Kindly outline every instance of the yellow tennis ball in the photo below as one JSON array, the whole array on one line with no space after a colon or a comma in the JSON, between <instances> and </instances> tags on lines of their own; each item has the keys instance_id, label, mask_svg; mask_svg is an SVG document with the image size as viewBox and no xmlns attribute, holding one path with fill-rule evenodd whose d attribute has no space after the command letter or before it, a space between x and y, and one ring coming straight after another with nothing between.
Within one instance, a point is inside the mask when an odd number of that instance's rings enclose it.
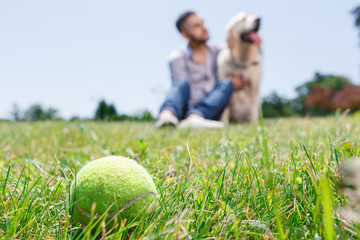
<instances>
[{"instance_id":1,"label":"yellow tennis ball","mask_svg":"<svg viewBox=\"0 0 360 240\"><path fill-rule=\"evenodd\" d=\"M156 188L152 178L145 169L133 160L118 156L109 156L91 162L85 165L78 173L71 187L71 214L74 222L86 225L92 220L96 220L105 214L107 217L106 221L107 223L116 216L120 219L131 219L145 212L145 208L154 200L156 193Z\"/></svg>"}]
</instances>

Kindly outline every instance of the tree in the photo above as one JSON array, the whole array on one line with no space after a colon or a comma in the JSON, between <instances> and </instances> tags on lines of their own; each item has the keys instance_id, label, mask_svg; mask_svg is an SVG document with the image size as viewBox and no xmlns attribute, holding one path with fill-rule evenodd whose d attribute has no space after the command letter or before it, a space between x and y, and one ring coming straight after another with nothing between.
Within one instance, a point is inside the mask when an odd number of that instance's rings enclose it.
<instances>
[{"instance_id":1,"label":"tree","mask_svg":"<svg viewBox=\"0 0 360 240\"><path fill-rule=\"evenodd\" d=\"M349 79L345 77L329 74L323 74L316 72L312 80L309 81L299 86L295 89L298 94L304 96L310 93L310 92L315 86L320 85L321 85L326 88L330 88L334 90L340 90L346 85L351 83Z\"/></svg>"},{"instance_id":2,"label":"tree","mask_svg":"<svg viewBox=\"0 0 360 240\"><path fill-rule=\"evenodd\" d=\"M264 98L262 104L262 112L264 117L267 118L271 118L287 116L292 116L297 114L297 111L291 105L291 101L278 95L275 91L269 95L265 97Z\"/></svg>"},{"instance_id":3,"label":"tree","mask_svg":"<svg viewBox=\"0 0 360 240\"><path fill-rule=\"evenodd\" d=\"M331 88L327 88L320 84L317 84L312 88L310 92L305 98L305 103L304 101L305 108L307 112L312 114L313 115L326 115L330 113L334 110L333 107L332 96L333 98L334 90Z\"/></svg>"},{"instance_id":4,"label":"tree","mask_svg":"<svg viewBox=\"0 0 360 240\"><path fill-rule=\"evenodd\" d=\"M138 112L138 113L134 115L120 114L119 116L114 105L112 104L107 104L105 100L101 100L99 103L97 108L95 112L95 116L94 118L95 120L108 121L152 121L155 119L150 112L146 110Z\"/></svg>"},{"instance_id":5,"label":"tree","mask_svg":"<svg viewBox=\"0 0 360 240\"><path fill-rule=\"evenodd\" d=\"M45 119L48 120L53 120L57 118L58 118L58 110L53 108L49 108L49 109L45 111Z\"/></svg>"},{"instance_id":6,"label":"tree","mask_svg":"<svg viewBox=\"0 0 360 240\"><path fill-rule=\"evenodd\" d=\"M11 114L14 121L20 121L21 119L21 113L20 109L18 105L14 103L12 109L11 113L9 114Z\"/></svg>"},{"instance_id":7,"label":"tree","mask_svg":"<svg viewBox=\"0 0 360 240\"><path fill-rule=\"evenodd\" d=\"M332 108L327 105L329 101L329 97L331 97L337 92L342 90L346 86L351 85L350 80L346 77L328 74L315 73L313 79L297 87L295 90L297 92L298 96L293 100L291 105L295 107L300 114L305 115L303 114L309 113L315 115L323 115L331 112Z\"/></svg>"},{"instance_id":8,"label":"tree","mask_svg":"<svg viewBox=\"0 0 360 240\"><path fill-rule=\"evenodd\" d=\"M150 111L146 110L143 112L142 120L145 121L154 121L155 119L151 113Z\"/></svg>"},{"instance_id":9,"label":"tree","mask_svg":"<svg viewBox=\"0 0 360 240\"><path fill-rule=\"evenodd\" d=\"M333 97L333 107L336 109L340 109L344 110L347 109L356 110L360 110L360 86L350 85L346 86L342 90L337 92Z\"/></svg>"},{"instance_id":10,"label":"tree","mask_svg":"<svg viewBox=\"0 0 360 240\"><path fill-rule=\"evenodd\" d=\"M307 94L303 96L304 102L304 106L307 112L316 115L325 115L330 113L338 109L343 110L349 109L354 110L360 110L360 86L357 86L351 83L349 79L345 77L332 75L325 75L317 73L312 81L306 83L299 87L298 89L301 94Z\"/></svg>"},{"instance_id":11,"label":"tree","mask_svg":"<svg viewBox=\"0 0 360 240\"><path fill-rule=\"evenodd\" d=\"M352 13L355 15L355 26L357 26L360 30L360 6L359 6L355 8Z\"/></svg>"},{"instance_id":12,"label":"tree","mask_svg":"<svg viewBox=\"0 0 360 240\"><path fill-rule=\"evenodd\" d=\"M113 104L108 104L104 101L106 100L102 100L100 101L95 113L95 119L98 120L108 120L106 121L113 120L117 120L118 116L115 108Z\"/></svg>"},{"instance_id":13,"label":"tree","mask_svg":"<svg viewBox=\"0 0 360 240\"><path fill-rule=\"evenodd\" d=\"M30 121L49 120L54 120L57 116L57 112L59 111L53 108L45 109L39 104L35 104L31 106L30 106L28 110L24 113L24 120Z\"/></svg>"},{"instance_id":14,"label":"tree","mask_svg":"<svg viewBox=\"0 0 360 240\"><path fill-rule=\"evenodd\" d=\"M132 120L139 121L154 121L155 119L152 115L148 110L143 110L136 114L132 117Z\"/></svg>"}]
</instances>

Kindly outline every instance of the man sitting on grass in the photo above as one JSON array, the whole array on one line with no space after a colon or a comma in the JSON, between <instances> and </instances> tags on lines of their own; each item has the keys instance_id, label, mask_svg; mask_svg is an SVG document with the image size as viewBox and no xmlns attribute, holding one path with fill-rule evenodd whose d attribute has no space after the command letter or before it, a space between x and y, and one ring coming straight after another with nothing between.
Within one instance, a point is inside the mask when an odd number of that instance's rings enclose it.
<instances>
[{"instance_id":1,"label":"man sitting on grass","mask_svg":"<svg viewBox=\"0 0 360 240\"><path fill-rule=\"evenodd\" d=\"M158 127L162 127L170 125L182 128L186 127L199 128L222 128L225 123L218 121L223 111L227 105L230 99L234 89L240 89L242 84L241 76L230 76L220 82L217 78L217 58L220 48L206 44L209 37L208 31L202 19L196 12L185 12L179 16L176 22L176 26L180 33L188 42L187 46L178 49L171 53L169 63L172 81L172 87L163 104L160 109L160 113L156 125Z\"/></svg>"}]
</instances>

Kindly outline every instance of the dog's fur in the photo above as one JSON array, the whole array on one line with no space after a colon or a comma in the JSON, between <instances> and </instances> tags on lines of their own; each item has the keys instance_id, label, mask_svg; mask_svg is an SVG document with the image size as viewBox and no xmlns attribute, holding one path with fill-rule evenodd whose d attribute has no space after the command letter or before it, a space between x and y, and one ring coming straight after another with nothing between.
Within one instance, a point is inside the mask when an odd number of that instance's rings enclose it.
<instances>
[{"instance_id":1,"label":"dog's fur","mask_svg":"<svg viewBox=\"0 0 360 240\"><path fill-rule=\"evenodd\" d=\"M234 91L230 101L223 113L221 119L224 122L232 121L235 122L247 122L256 123L259 119L260 96L259 92L259 88L262 72L262 66L261 41L257 34L257 32L260 26L260 19L251 13L241 12L229 21L226 27L227 35L227 47L220 52L218 58L218 74L219 79L225 79L229 75L241 75L243 80L243 86L241 90ZM254 33L255 37L251 38L249 33Z\"/></svg>"}]
</instances>

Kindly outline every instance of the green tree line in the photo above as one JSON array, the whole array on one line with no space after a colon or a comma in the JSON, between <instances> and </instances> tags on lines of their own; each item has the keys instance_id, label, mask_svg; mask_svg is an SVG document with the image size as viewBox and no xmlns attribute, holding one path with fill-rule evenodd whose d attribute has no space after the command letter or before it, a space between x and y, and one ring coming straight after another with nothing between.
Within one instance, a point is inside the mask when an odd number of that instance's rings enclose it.
<instances>
[{"instance_id":1,"label":"green tree line","mask_svg":"<svg viewBox=\"0 0 360 240\"><path fill-rule=\"evenodd\" d=\"M295 97L290 99L280 96L275 92L274 92L263 98L262 106L262 110L264 117L276 117L299 116L309 115L316 116L321 116L331 114L337 110L344 110L348 109L352 111L360 110L360 87L351 83L350 79L343 76L339 76L330 74L315 73L314 77L310 80L299 86L295 89L296 93Z\"/></svg>"},{"instance_id":2,"label":"green tree line","mask_svg":"<svg viewBox=\"0 0 360 240\"><path fill-rule=\"evenodd\" d=\"M81 120L111 121L122 121L126 120L131 121L154 121L155 119L149 111L145 110L133 115L122 114L118 114L114 105L112 104L108 104L105 100L101 100L98 104L94 114L94 117L85 119L81 119L75 116L70 119L70 121ZM18 105L14 104L11 112L12 120L17 121L41 121L64 120L59 115L59 111L54 108L46 108L37 103L32 105L25 111L21 111Z\"/></svg>"}]
</instances>

